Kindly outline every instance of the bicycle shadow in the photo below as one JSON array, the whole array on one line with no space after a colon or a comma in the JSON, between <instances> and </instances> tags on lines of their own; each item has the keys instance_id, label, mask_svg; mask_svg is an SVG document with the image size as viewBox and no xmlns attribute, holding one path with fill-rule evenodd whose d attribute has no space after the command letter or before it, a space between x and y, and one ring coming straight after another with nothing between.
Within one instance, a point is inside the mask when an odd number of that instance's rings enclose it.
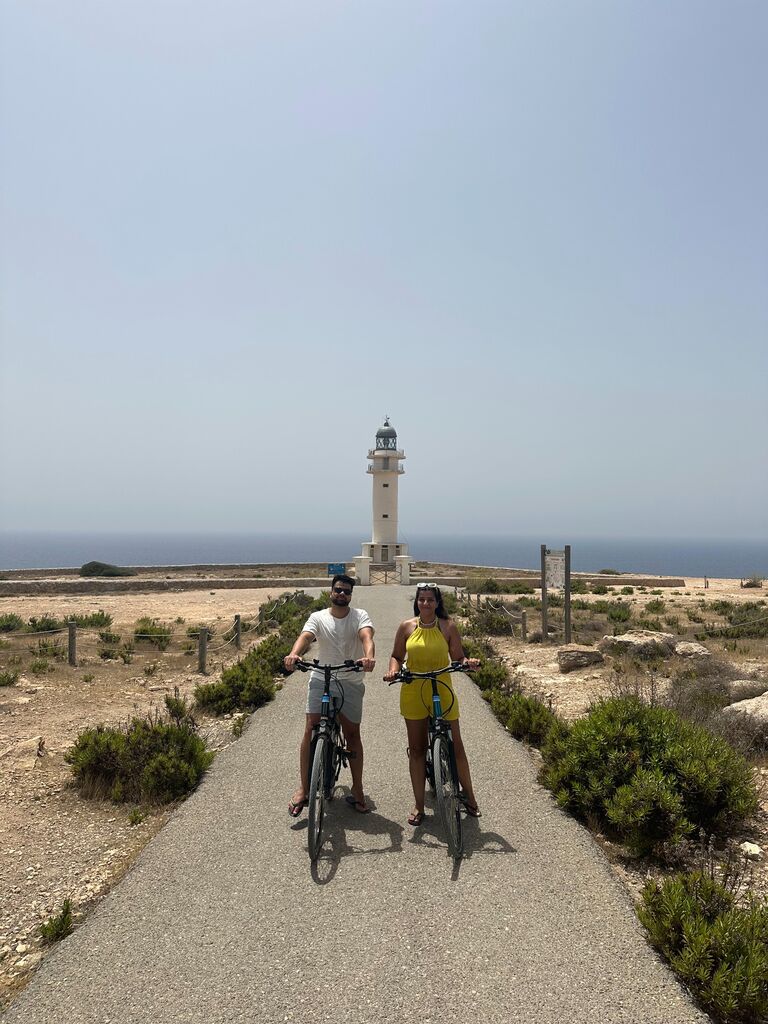
<instances>
[{"instance_id":1,"label":"bicycle shadow","mask_svg":"<svg viewBox=\"0 0 768 1024\"><path fill-rule=\"evenodd\" d=\"M326 885L333 880L343 859L352 856L383 855L402 852L404 828L393 820L377 813L374 800L368 797L371 812L363 815L346 805L343 792L326 809L326 818L323 829L324 835L322 845L316 862L311 865L311 878L319 885ZM362 833L368 836L381 836L385 839L381 844L372 846L355 845L351 840L355 833ZM305 817L302 822L292 826L292 830L297 832L307 828L307 821Z\"/></svg>"},{"instance_id":2,"label":"bicycle shadow","mask_svg":"<svg viewBox=\"0 0 768 1024\"><path fill-rule=\"evenodd\" d=\"M413 845L422 846L442 852L452 865L451 876L452 881L458 880L462 864L476 855L516 854L518 849L503 836L496 832L482 829L479 819L465 816L462 825L464 841L464 850L462 858L457 861L451 859L442 824L436 811L426 814L421 825L414 828L412 837L407 840Z\"/></svg>"}]
</instances>

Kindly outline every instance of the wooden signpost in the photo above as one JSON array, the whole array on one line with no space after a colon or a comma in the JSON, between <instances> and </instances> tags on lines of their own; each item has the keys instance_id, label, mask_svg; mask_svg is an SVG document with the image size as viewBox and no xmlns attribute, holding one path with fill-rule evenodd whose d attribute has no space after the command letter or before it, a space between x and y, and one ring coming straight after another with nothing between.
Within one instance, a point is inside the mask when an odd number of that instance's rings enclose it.
<instances>
[{"instance_id":1,"label":"wooden signpost","mask_svg":"<svg viewBox=\"0 0 768 1024\"><path fill-rule=\"evenodd\" d=\"M542 612L542 643L548 642L548 615L547 602L548 590L564 590L564 621L565 643L571 643L571 546L566 544L563 550L552 550L542 543L541 548L541 590Z\"/></svg>"}]
</instances>

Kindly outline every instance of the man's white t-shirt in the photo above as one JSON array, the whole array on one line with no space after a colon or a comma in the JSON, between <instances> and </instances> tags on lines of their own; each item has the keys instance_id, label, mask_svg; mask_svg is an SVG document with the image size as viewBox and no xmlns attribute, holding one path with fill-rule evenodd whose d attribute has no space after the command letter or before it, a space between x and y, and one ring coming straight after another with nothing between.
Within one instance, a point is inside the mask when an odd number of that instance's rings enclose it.
<instances>
[{"instance_id":1,"label":"man's white t-shirt","mask_svg":"<svg viewBox=\"0 0 768 1024\"><path fill-rule=\"evenodd\" d=\"M317 659L321 665L328 664L338 665L349 659L358 660L363 657L363 647L358 630L367 627L373 628L373 624L367 612L359 608L349 608L347 615L342 618L333 616L328 608L311 614L301 631L312 633L316 638L317 643L308 654ZM317 675L323 679L322 673L312 672L312 679Z\"/></svg>"}]
</instances>

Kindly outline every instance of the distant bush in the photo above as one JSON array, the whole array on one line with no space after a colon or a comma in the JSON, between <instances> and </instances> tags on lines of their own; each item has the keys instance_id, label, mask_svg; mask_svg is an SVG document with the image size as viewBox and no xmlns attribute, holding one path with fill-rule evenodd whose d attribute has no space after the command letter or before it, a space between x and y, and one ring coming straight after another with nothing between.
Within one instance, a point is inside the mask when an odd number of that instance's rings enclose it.
<instances>
[{"instance_id":1,"label":"distant bush","mask_svg":"<svg viewBox=\"0 0 768 1024\"><path fill-rule=\"evenodd\" d=\"M659 599L655 599L648 602L645 606L645 612L652 614L662 614L665 610L665 602Z\"/></svg>"},{"instance_id":2,"label":"distant bush","mask_svg":"<svg viewBox=\"0 0 768 1024\"><path fill-rule=\"evenodd\" d=\"M90 561L81 566L78 574L82 577L123 577L136 575L136 571L132 569L120 567L111 564L98 561Z\"/></svg>"},{"instance_id":3,"label":"distant bush","mask_svg":"<svg viewBox=\"0 0 768 1024\"><path fill-rule=\"evenodd\" d=\"M625 595L629 595L634 594L634 587L630 586L625 586L621 588L621 594Z\"/></svg>"},{"instance_id":4,"label":"distant bush","mask_svg":"<svg viewBox=\"0 0 768 1024\"><path fill-rule=\"evenodd\" d=\"M17 683L19 676L19 672L14 670L0 670L0 687L7 687L15 685Z\"/></svg>"},{"instance_id":5,"label":"distant bush","mask_svg":"<svg viewBox=\"0 0 768 1024\"><path fill-rule=\"evenodd\" d=\"M29 666L31 672L36 675L42 675L49 671L49 662L44 658L37 658L32 660Z\"/></svg>"},{"instance_id":6,"label":"distant bush","mask_svg":"<svg viewBox=\"0 0 768 1024\"><path fill-rule=\"evenodd\" d=\"M628 622L631 617L631 606L625 602L618 601L612 603L608 609L608 617L611 622Z\"/></svg>"},{"instance_id":7,"label":"distant bush","mask_svg":"<svg viewBox=\"0 0 768 1024\"><path fill-rule=\"evenodd\" d=\"M608 594L608 589L607 585L600 583L596 584L592 584L591 589L592 593L600 595Z\"/></svg>"},{"instance_id":8,"label":"distant bush","mask_svg":"<svg viewBox=\"0 0 768 1024\"><path fill-rule=\"evenodd\" d=\"M0 632L16 632L24 629L24 622L21 617L13 613L7 613L0 615Z\"/></svg>"},{"instance_id":9,"label":"distant bush","mask_svg":"<svg viewBox=\"0 0 768 1024\"><path fill-rule=\"evenodd\" d=\"M60 632L66 629L66 623L51 615L45 614L38 617L30 617L25 628L27 632Z\"/></svg>"},{"instance_id":10,"label":"distant bush","mask_svg":"<svg viewBox=\"0 0 768 1024\"><path fill-rule=\"evenodd\" d=\"M134 628L134 638L137 642L149 644L156 647L162 652L168 647L172 635L172 631L170 627L163 626L154 619L147 617L142 617L136 621Z\"/></svg>"},{"instance_id":11,"label":"distant bush","mask_svg":"<svg viewBox=\"0 0 768 1024\"><path fill-rule=\"evenodd\" d=\"M639 853L658 852L663 843L675 840L699 827L709 834L726 834L755 811L757 799L750 766L728 744L666 708L646 705L634 697L619 697L600 702L564 733L552 728L543 749L542 780L554 793L559 804L583 819L595 818Z\"/></svg>"},{"instance_id":12,"label":"distant bush","mask_svg":"<svg viewBox=\"0 0 768 1024\"><path fill-rule=\"evenodd\" d=\"M572 578L571 583L571 594L583 594L588 593L589 589L587 581L579 578Z\"/></svg>"},{"instance_id":13,"label":"distant bush","mask_svg":"<svg viewBox=\"0 0 768 1024\"><path fill-rule=\"evenodd\" d=\"M31 652L39 657L44 658L51 657L58 661L62 661L67 658L68 652L68 647L63 641L52 638L40 638L36 645L30 648Z\"/></svg>"},{"instance_id":14,"label":"distant bush","mask_svg":"<svg viewBox=\"0 0 768 1024\"><path fill-rule=\"evenodd\" d=\"M763 582L763 577L758 575L753 575L743 582L743 588L762 588Z\"/></svg>"},{"instance_id":15,"label":"distant bush","mask_svg":"<svg viewBox=\"0 0 768 1024\"><path fill-rule=\"evenodd\" d=\"M618 570L610 568L599 569L598 574L602 575L617 576L621 575L621 572Z\"/></svg>"},{"instance_id":16,"label":"distant bush","mask_svg":"<svg viewBox=\"0 0 768 1024\"><path fill-rule=\"evenodd\" d=\"M75 784L84 796L110 799L115 802L133 802L166 803L183 797L195 788L214 757L189 722L176 723L163 720L158 713L145 718L135 717L127 725L115 728L101 725L82 731L64 758L72 767Z\"/></svg>"},{"instance_id":17,"label":"distant bush","mask_svg":"<svg viewBox=\"0 0 768 1024\"><path fill-rule=\"evenodd\" d=\"M113 619L112 615L100 609L99 611L85 614L76 614L68 616L68 621L74 621L80 628L102 628L111 626Z\"/></svg>"},{"instance_id":18,"label":"distant bush","mask_svg":"<svg viewBox=\"0 0 768 1024\"><path fill-rule=\"evenodd\" d=\"M768 1020L768 906L753 899L747 906L737 906L734 893L701 869L660 881L648 881L636 912L648 932L651 943L662 954L679 977L692 991L706 1011L725 1024L756 1024Z\"/></svg>"}]
</instances>

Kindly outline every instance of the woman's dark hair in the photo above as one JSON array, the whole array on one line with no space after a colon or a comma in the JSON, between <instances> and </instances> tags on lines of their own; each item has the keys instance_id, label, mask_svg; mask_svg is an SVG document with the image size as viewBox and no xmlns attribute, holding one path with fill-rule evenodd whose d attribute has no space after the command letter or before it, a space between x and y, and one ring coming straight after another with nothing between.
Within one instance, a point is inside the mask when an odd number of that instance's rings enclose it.
<instances>
[{"instance_id":1,"label":"woman's dark hair","mask_svg":"<svg viewBox=\"0 0 768 1024\"><path fill-rule=\"evenodd\" d=\"M436 610L436 617L447 621L449 617L444 607L441 591L437 586L432 584L428 585L417 585L416 594L414 598L413 610L415 616L420 617L418 605L418 596L420 591L427 590L433 593L437 601Z\"/></svg>"}]
</instances>

